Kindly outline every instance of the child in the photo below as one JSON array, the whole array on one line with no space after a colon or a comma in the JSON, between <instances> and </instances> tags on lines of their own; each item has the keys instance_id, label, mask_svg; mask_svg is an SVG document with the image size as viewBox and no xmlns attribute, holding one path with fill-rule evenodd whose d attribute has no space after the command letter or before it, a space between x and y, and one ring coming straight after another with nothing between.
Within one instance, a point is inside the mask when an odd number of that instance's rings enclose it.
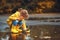
<instances>
[{"instance_id":1,"label":"child","mask_svg":"<svg viewBox=\"0 0 60 40\"><path fill-rule=\"evenodd\" d=\"M12 32L17 32L21 29L19 29L22 25L22 27L23 30L27 30L25 20L26 19L28 18L28 11L24 9L20 8L18 8L18 9L15 13L8 17L10 18L7 19L7 23L10 27ZM19 25L20 27L18 27Z\"/></svg>"}]
</instances>

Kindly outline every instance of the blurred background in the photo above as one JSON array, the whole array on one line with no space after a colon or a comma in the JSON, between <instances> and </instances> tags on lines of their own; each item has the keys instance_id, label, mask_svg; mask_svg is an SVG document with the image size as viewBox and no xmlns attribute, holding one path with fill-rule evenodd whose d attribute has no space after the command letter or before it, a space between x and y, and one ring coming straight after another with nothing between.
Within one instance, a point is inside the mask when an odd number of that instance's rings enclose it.
<instances>
[{"instance_id":1,"label":"blurred background","mask_svg":"<svg viewBox=\"0 0 60 40\"><path fill-rule=\"evenodd\" d=\"M59 13L60 11L60 0L0 0L0 14L4 14L13 13L11 11L16 7L20 7L24 8L28 10L30 14L33 13L33 14L38 13L38 14L45 13Z\"/></svg>"},{"instance_id":2,"label":"blurred background","mask_svg":"<svg viewBox=\"0 0 60 40\"><path fill-rule=\"evenodd\" d=\"M17 7L21 7L28 10L29 14L29 18L30 19L26 20L26 24L30 29L31 30L30 37L28 37L28 40L30 38L30 40L60 40L60 0L0 0L0 40L9 40L9 37L11 39L10 35L9 31L10 33L9 28L9 27L6 22L7 18L12 14L13 14L12 10ZM17 40L21 40L18 38L20 37L19 34ZM13 38L13 40L14 40L14 39Z\"/></svg>"}]
</instances>

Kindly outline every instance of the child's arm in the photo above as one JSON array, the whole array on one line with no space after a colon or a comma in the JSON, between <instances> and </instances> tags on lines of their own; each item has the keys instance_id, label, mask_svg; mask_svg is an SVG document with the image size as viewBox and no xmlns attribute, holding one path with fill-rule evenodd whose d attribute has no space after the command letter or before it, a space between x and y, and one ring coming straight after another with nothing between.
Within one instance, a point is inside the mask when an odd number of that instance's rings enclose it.
<instances>
[{"instance_id":1,"label":"child's arm","mask_svg":"<svg viewBox=\"0 0 60 40\"><path fill-rule=\"evenodd\" d=\"M12 14L12 15L8 17L7 22L8 25L11 25L12 21L13 20L17 20L18 19L17 16L19 16L15 13L16 14Z\"/></svg>"},{"instance_id":2,"label":"child's arm","mask_svg":"<svg viewBox=\"0 0 60 40\"><path fill-rule=\"evenodd\" d=\"M9 19L14 20L18 19L16 18L16 14L12 14L9 18Z\"/></svg>"},{"instance_id":3,"label":"child's arm","mask_svg":"<svg viewBox=\"0 0 60 40\"><path fill-rule=\"evenodd\" d=\"M23 20L23 22L22 26L23 30L27 30L25 20Z\"/></svg>"}]
</instances>

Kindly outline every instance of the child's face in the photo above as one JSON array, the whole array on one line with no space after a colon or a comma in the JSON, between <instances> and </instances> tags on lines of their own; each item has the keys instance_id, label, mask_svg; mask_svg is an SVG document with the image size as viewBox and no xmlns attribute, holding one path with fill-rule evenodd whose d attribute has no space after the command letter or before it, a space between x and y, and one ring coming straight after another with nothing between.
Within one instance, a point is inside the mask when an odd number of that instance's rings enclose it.
<instances>
[{"instance_id":1,"label":"child's face","mask_svg":"<svg viewBox=\"0 0 60 40\"><path fill-rule=\"evenodd\" d=\"M21 12L21 16L25 17L23 18L26 19L28 18L28 14L27 10L22 10Z\"/></svg>"},{"instance_id":2,"label":"child's face","mask_svg":"<svg viewBox=\"0 0 60 40\"><path fill-rule=\"evenodd\" d=\"M21 14L22 18L27 19L28 17L29 16L25 14Z\"/></svg>"},{"instance_id":3,"label":"child's face","mask_svg":"<svg viewBox=\"0 0 60 40\"><path fill-rule=\"evenodd\" d=\"M21 21L23 19L25 18L22 16L20 16Z\"/></svg>"}]
</instances>

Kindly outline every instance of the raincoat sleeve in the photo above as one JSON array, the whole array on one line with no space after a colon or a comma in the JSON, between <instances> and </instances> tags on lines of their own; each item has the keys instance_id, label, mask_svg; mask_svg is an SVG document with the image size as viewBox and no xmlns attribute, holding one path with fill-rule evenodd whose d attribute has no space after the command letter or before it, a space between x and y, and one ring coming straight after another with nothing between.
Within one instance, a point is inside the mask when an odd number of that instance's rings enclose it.
<instances>
[{"instance_id":1,"label":"raincoat sleeve","mask_svg":"<svg viewBox=\"0 0 60 40\"><path fill-rule=\"evenodd\" d=\"M23 30L26 30L27 29L26 26L25 20L23 20L23 22L22 26Z\"/></svg>"},{"instance_id":2,"label":"raincoat sleeve","mask_svg":"<svg viewBox=\"0 0 60 40\"><path fill-rule=\"evenodd\" d=\"M13 14L8 18L11 20L16 20L17 18L17 16L16 18L17 14Z\"/></svg>"},{"instance_id":3,"label":"raincoat sleeve","mask_svg":"<svg viewBox=\"0 0 60 40\"><path fill-rule=\"evenodd\" d=\"M18 16L18 13L16 13L12 14L12 15L8 17L7 22L8 25L11 25L12 24L12 20L16 20Z\"/></svg>"}]
</instances>

